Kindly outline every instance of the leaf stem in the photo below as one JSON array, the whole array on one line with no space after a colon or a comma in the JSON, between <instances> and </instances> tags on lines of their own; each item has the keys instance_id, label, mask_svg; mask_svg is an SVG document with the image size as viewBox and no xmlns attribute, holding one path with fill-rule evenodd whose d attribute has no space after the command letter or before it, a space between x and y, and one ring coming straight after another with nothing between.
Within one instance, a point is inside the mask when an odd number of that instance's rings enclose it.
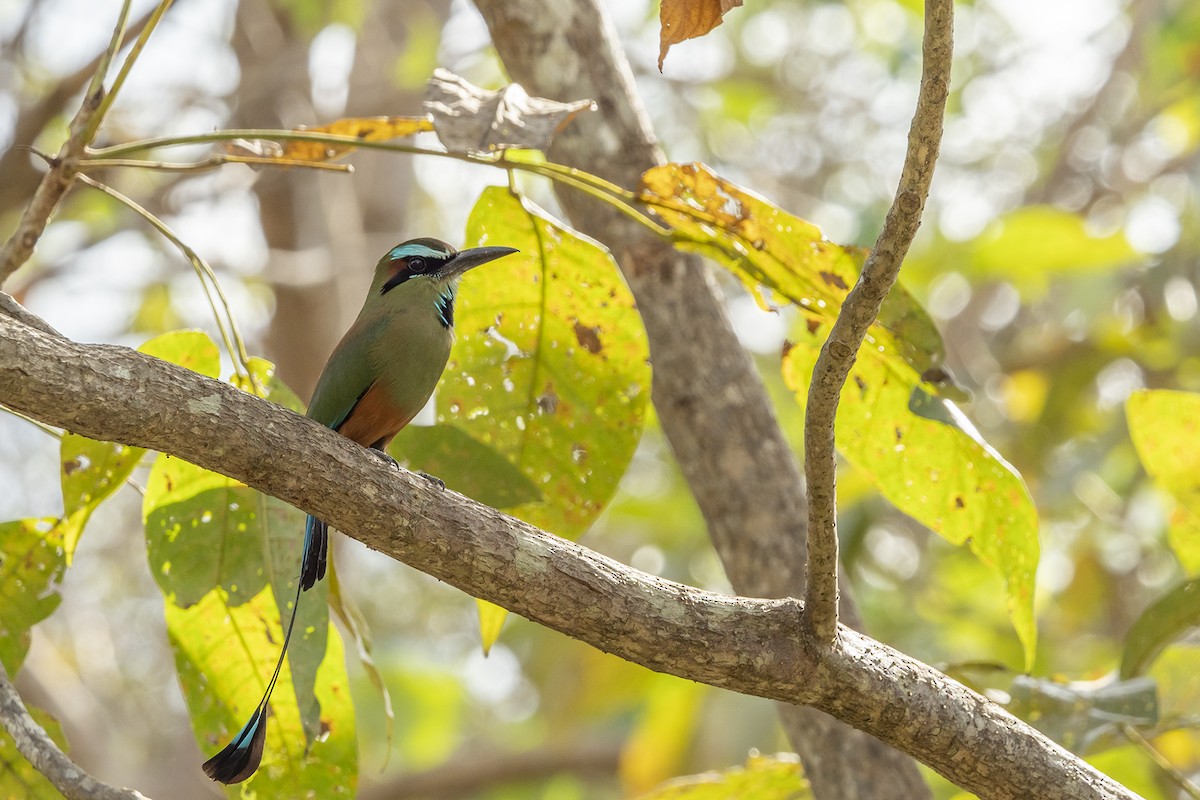
<instances>
[{"instance_id":1,"label":"leaf stem","mask_svg":"<svg viewBox=\"0 0 1200 800\"><path fill-rule=\"evenodd\" d=\"M258 388L253 372L249 366L249 356L227 298L213 269L195 250L188 245L163 221L133 200L110 186L81 173L77 176L79 180L119 201L141 216L162 235L174 244L191 264L199 277L220 335L233 363L235 374L240 377L244 374L251 387ZM213 297L214 290L224 312L224 321Z\"/></svg>"}]
</instances>

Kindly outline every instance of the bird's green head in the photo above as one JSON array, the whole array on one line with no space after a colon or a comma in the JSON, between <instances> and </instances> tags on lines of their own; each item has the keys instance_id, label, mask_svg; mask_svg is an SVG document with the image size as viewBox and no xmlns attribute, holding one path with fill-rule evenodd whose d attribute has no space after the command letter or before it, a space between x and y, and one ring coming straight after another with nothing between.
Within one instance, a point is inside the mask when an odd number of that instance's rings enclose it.
<instances>
[{"instance_id":1,"label":"bird's green head","mask_svg":"<svg viewBox=\"0 0 1200 800\"><path fill-rule=\"evenodd\" d=\"M378 263L372 287L372 294L385 295L397 288L411 282L423 281L440 287L452 287L461 275L472 268L509 254L516 253L517 249L506 247L480 247L457 251L447 243L433 238L417 238L405 242L389 250Z\"/></svg>"}]
</instances>

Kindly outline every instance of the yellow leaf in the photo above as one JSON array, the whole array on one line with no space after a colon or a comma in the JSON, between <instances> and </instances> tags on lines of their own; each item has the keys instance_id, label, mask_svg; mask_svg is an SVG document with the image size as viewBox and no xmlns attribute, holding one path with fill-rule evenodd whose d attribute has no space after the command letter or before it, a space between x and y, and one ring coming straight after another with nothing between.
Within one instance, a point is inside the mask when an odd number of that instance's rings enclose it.
<instances>
[{"instance_id":1,"label":"yellow leaf","mask_svg":"<svg viewBox=\"0 0 1200 800\"><path fill-rule=\"evenodd\" d=\"M479 617L481 643L484 654L488 654L492 646L499 638L503 625L508 613L506 609L487 601L476 599Z\"/></svg>"},{"instance_id":2,"label":"yellow leaf","mask_svg":"<svg viewBox=\"0 0 1200 800\"><path fill-rule=\"evenodd\" d=\"M433 130L432 122L426 117L381 116L377 117L349 118L341 119L327 125L310 128L298 128L297 132L325 134L355 138L364 141L383 141ZM283 161L318 163L330 161L350 153L356 148L351 145L301 141L287 141L280 147L269 150L256 149L256 156L277 159ZM225 149L230 152L244 153L247 147L247 142L231 142Z\"/></svg>"}]
</instances>

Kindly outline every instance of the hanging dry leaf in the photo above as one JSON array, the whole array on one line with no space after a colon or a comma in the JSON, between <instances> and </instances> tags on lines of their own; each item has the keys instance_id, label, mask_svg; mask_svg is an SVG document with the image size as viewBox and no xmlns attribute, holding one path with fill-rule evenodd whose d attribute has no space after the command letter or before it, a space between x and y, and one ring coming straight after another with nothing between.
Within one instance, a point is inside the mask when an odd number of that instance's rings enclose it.
<instances>
[{"instance_id":1,"label":"hanging dry leaf","mask_svg":"<svg viewBox=\"0 0 1200 800\"><path fill-rule=\"evenodd\" d=\"M433 125L427 117L380 116L360 118L344 118L326 125L310 128L297 128L297 132L318 133L357 138L362 141L381 141L408 136L421 132L433 130ZM229 142L225 148L229 154L272 158L290 162L322 163L346 155L355 149L353 145L297 141L281 142L242 139Z\"/></svg>"},{"instance_id":2,"label":"hanging dry leaf","mask_svg":"<svg viewBox=\"0 0 1200 800\"><path fill-rule=\"evenodd\" d=\"M660 13L660 48L658 67L661 73L666 55L671 46L691 38L703 36L722 23L724 14L733 8L742 6L742 0L661 0Z\"/></svg>"},{"instance_id":3,"label":"hanging dry leaf","mask_svg":"<svg viewBox=\"0 0 1200 800\"><path fill-rule=\"evenodd\" d=\"M428 84L424 106L433 121L433 125L442 143L448 150L462 152L485 152L509 148L545 150L556 133L582 111L595 109L596 105L593 100L581 100L565 103L529 96L519 84L510 84L499 91L485 91L447 70L437 69Z\"/></svg>"}]
</instances>

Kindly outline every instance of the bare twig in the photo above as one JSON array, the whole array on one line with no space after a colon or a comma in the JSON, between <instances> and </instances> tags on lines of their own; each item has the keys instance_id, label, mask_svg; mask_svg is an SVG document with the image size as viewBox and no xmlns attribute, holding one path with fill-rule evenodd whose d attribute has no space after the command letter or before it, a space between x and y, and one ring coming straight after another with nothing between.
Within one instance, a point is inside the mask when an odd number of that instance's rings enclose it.
<instances>
[{"instance_id":1,"label":"bare twig","mask_svg":"<svg viewBox=\"0 0 1200 800\"><path fill-rule=\"evenodd\" d=\"M847 297L816 362L808 396L805 429L805 463L808 503L808 564L804 625L817 644L828 645L836 635L838 619L838 549L836 519L836 460L834 426L840 393L866 334L897 277L904 258L920 224L940 146L945 105L948 94L952 53L953 0L926 0L922 77L917 107L909 133L907 153L897 191L882 230L856 284Z\"/></svg>"},{"instance_id":2,"label":"bare twig","mask_svg":"<svg viewBox=\"0 0 1200 800\"><path fill-rule=\"evenodd\" d=\"M55 210L72 184L76 171L76 162L90 142L102 118L100 110L105 101L103 79L123 39L131 2L125 0L108 48L100 58L80 107L70 124L68 139L61 147L57 156L50 160L50 169L43 177L30 202L23 213L16 230L0 248L0 286L28 260Z\"/></svg>"},{"instance_id":3,"label":"bare twig","mask_svg":"<svg viewBox=\"0 0 1200 800\"><path fill-rule=\"evenodd\" d=\"M106 44L106 49L78 70L64 77L50 90L20 109L11 139L19 145L32 143L53 119L62 113L63 107L100 71L103 61L109 54L110 48ZM0 185L0 214L25 203L34 190L41 176L29 167L26 152L17 147L12 147L0 155L0 174L6 177ZM143 30L150 17L149 12L127 28L122 46ZM10 53L19 52L21 45L18 40L6 46Z\"/></svg>"},{"instance_id":4,"label":"bare twig","mask_svg":"<svg viewBox=\"0 0 1200 800\"><path fill-rule=\"evenodd\" d=\"M244 375L249 380L254 380L249 364L249 356L227 298L214 270L197 252L183 241L174 231L155 215L127 196L81 172L76 175L79 180L119 201L143 218L162 235L178 248L192 266L198 277L211 309L215 323L233 363L236 375ZM216 306L220 300L221 310ZM215 290L217 300L212 296ZM225 319L221 320L223 310Z\"/></svg>"},{"instance_id":5,"label":"bare twig","mask_svg":"<svg viewBox=\"0 0 1200 800\"><path fill-rule=\"evenodd\" d=\"M91 777L68 757L30 715L9 679L4 667L0 664L0 722L13 739L18 750L67 800L147 800L146 796L134 790L110 786Z\"/></svg>"}]
</instances>

